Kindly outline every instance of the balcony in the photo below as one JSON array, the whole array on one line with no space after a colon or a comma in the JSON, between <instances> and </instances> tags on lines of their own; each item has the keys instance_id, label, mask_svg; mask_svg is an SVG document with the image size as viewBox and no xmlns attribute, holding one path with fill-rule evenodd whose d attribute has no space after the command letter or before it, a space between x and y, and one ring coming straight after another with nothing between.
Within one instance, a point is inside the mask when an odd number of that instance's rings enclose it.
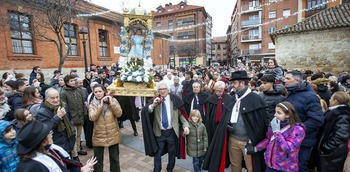
<instances>
[{"instance_id":1,"label":"balcony","mask_svg":"<svg viewBox=\"0 0 350 172\"><path fill-rule=\"evenodd\" d=\"M262 52L261 49L249 49L247 50L242 50L242 55L249 55L260 54Z\"/></svg>"},{"instance_id":2,"label":"balcony","mask_svg":"<svg viewBox=\"0 0 350 172\"><path fill-rule=\"evenodd\" d=\"M249 42L262 41L262 40L261 36L256 36L248 35L244 35L242 36L241 37L241 42Z\"/></svg>"},{"instance_id":3,"label":"balcony","mask_svg":"<svg viewBox=\"0 0 350 172\"><path fill-rule=\"evenodd\" d=\"M248 20L246 20L242 21L241 26L242 27L254 26L255 24L257 26L261 24L261 20L259 17L258 19Z\"/></svg>"},{"instance_id":4,"label":"balcony","mask_svg":"<svg viewBox=\"0 0 350 172\"><path fill-rule=\"evenodd\" d=\"M241 14L254 12L261 11L262 9L260 5L250 6L252 5L245 5L241 7Z\"/></svg>"}]
</instances>

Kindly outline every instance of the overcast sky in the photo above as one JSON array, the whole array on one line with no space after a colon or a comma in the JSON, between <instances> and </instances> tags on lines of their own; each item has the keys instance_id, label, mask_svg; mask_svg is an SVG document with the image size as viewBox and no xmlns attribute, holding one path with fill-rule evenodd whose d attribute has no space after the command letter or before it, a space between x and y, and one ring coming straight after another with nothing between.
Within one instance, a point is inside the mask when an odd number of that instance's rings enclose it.
<instances>
[{"instance_id":1,"label":"overcast sky","mask_svg":"<svg viewBox=\"0 0 350 172\"><path fill-rule=\"evenodd\" d=\"M191 5L204 6L208 14L212 16L213 24L212 36L216 37L217 36L225 36L227 28L230 23L230 17L233 10L234 4L237 0L188 0L186 4ZM115 11L122 13L122 7L123 5L130 10L138 5L139 0L92 0L92 4L93 3ZM182 0L141 0L141 6L149 12L156 9L160 4L164 7L167 3L171 2L173 4L178 4Z\"/></svg>"}]
</instances>

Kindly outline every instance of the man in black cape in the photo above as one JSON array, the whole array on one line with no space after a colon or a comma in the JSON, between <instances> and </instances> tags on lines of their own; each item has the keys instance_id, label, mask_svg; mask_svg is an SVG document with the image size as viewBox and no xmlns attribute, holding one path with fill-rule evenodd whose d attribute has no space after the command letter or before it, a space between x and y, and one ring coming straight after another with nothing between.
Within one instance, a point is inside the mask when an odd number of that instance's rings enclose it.
<instances>
[{"instance_id":1,"label":"man in black cape","mask_svg":"<svg viewBox=\"0 0 350 172\"><path fill-rule=\"evenodd\" d=\"M189 130L188 117L183 107L184 103L179 97L173 94L169 94L170 87L166 83L165 81L160 81L157 86L157 90L160 95L150 102L143 108L141 116L145 150L145 154L149 156L154 157L154 172L161 172L161 156L167 153L169 159L167 169L167 171L172 171L174 167L175 163L175 157L180 158L186 158L185 147L183 133L188 134ZM168 108L166 113L168 116L169 122L168 124L164 124L163 107ZM181 130L183 127L183 132Z\"/></svg>"},{"instance_id":2,"label":"man in black cape","mask_svg":"<svg viewBox=\"0 0 350 172\"><path fill-rule=\"evenodd\" d=\"M222 81L217 81L214 86L215 92L216 93L209 96L206 101L206 108L205 123L204 123L207 129L208 137L209 144L210 144L215 132L218 125L222 118L223 114L223 107L230 97L230 95L226 93L225 94L224 88L225 90L225 83Z\"/></svg>"},{"instance_id":3,"label":"man in black cape","mask_svg":"<svg viewBox=\"0 0 350 172\"><path fill-rule=\"evenodd\" d=\"M190 114L191 110L193 110L195 109L199 111L203 120L204 123L205 119L205 115L206 111L205 103L206 105L206 100L208 97L209 96L205 93L201 91L201 87L199 82L194 82L192 85L192 89L193 91L189 93L184 97L183 98L185 109L187 114Z\"/></svg>"},{"instance_id":4,"label":"man in black cape","mask_svg":"<svg viewBox=\"0 0 350 172\"><path fill-rule=\"evenodd\" d=\"M230 80L235 90L235 95L229 98L224 107L222 120L220 121L206 155L203 166L203 169L212 172L222 172L230 165L229 162L231 162L231 167L233 171L242 171L242 165L241 167L243 156L248 170L248 171L261 172L265 171L264 157L263 152L258 152L251 155L243 155L244 146L251 144L254 146L264 139L268 125L268 121L265 109L265 103L262 98L248 88L248 83L249 79L247 75L246 71L236 71L231 74ZM237 145L238 142L245 145Z\"/></svg>"}]
</instances>

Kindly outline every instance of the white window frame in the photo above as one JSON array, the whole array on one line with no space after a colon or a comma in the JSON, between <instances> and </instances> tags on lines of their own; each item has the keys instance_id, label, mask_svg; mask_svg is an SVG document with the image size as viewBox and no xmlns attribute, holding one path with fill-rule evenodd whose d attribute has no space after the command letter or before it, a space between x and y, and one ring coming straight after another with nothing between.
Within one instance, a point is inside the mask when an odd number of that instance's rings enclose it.
<instances>
[{"instance_id":1,"label":"white window frame","mask_svg":"<svg viewBox=\"0 0 350 172\"><path fill-rule=\"evenodd\" d=\"M283 10L283 17L289 17L290 15L290 9L287 9Z\"/></svg>"},{"instance_id":2,"label":"white window frame","mask_svg":"<svg viewBox=\"0 0 350 172\"><path fill-rule=\"evenodd\" d=\"M269 14L269 18L276 18L276 11L270 11Z\"/></svg>"}]
</instances>

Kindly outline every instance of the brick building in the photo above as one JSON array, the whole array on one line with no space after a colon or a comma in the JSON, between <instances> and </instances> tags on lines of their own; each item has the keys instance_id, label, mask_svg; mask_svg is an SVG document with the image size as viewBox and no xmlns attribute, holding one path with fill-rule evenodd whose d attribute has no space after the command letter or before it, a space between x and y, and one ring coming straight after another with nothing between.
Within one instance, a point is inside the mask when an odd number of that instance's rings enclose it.
<instances>
[{"instance_id":1,"label":"brick building","mask_svg":"<svg viewBox=\"0 0 350 172\"><path fill-rule=\"evenodd\" d=\"M59 53L57 47L54 42L47 40L54 39L59 40L55 36L54 32L46 24L49 20L42 20L43 13L30 6L22 6L22 4L6 3L1 3L0 11L0 15L3 20L0 38L1 41L0 46L0 70L6 70L13 68L17 70L26 69L30 69L34 66L38 65L44 69L50 69L57 68L59 63ZM99 65L105 64L109 65L117 60L119 56L117 48L120 44L119 33L122 22L122 15L101 7L81 0L76 7L76 13L72 14L77 16L72 17L71 21L64 24L64 28L61 32L65 40L69 40L69 35L71 35L71 48L63 64L63 68L84 68L84 55L83 51L82 36L79 32L84 27L89 33L85 37L87 40L87 59L88 65L92 63ZM67 51L68 46L63 46L63 52ZM43 36L47 37L48 39L43 39Z\"/></svg>"},{"instance_id":2,"label":"brick building","mask_svg":"<svg viewBox=\"0 0 350 172\"><path fill-rule=\"evenodd\" d=\"M231 18L231 26L230 24L227 31L228 39L228 46L227 53L230 58L231 65L236 65L238 59L240 59L244 57L252 62L260 62L265 63L267 59L275 57L275 46L271 39L269 34L281 29L283 29L302 21L307 17L326 8L328 8L340 3L340 0L328 1L324 0L300 0L290 1L268 0L237 0ZM325 3L325 6L320 4Z\"/></svg>"},{"instance_id":3,"label":"brick building","mask_svg":"<svg viewBox=\"0 0 350 172\"><path fill-rule=\"evenodd\" d=\"M211 56L211 63L216 62L220 63L220 65L226 65L227 63L227 49L226 51L227 45L227 37L225 36L221 36L223 37L215 37L212 39Z\"/></svg>"},{"instance_id":4,"label":"brick building","mask_svg":"<svg viewBox=\"0 0 350 172\"><path fill-rule=\"evenodd\" d=\"M174 59L176 66L180 66L185 65L190 63L195 64L206 64L207 54L207 46L210 46L210 42L207 42L207 36L211 36L211 29L212 25L207 23L211 22L211 18L206 12L204 7L199 6L189 5L185 2L182 1L178 4L174 4L170 3L165 5L164 7L161 5L155 9L157 10L153 12L153 29L164 34L170 35L174 41L169 41L169 54L166 55L173 59ZM210 30L206 29L210 26Z\"/></svg>"}]
</instances>

